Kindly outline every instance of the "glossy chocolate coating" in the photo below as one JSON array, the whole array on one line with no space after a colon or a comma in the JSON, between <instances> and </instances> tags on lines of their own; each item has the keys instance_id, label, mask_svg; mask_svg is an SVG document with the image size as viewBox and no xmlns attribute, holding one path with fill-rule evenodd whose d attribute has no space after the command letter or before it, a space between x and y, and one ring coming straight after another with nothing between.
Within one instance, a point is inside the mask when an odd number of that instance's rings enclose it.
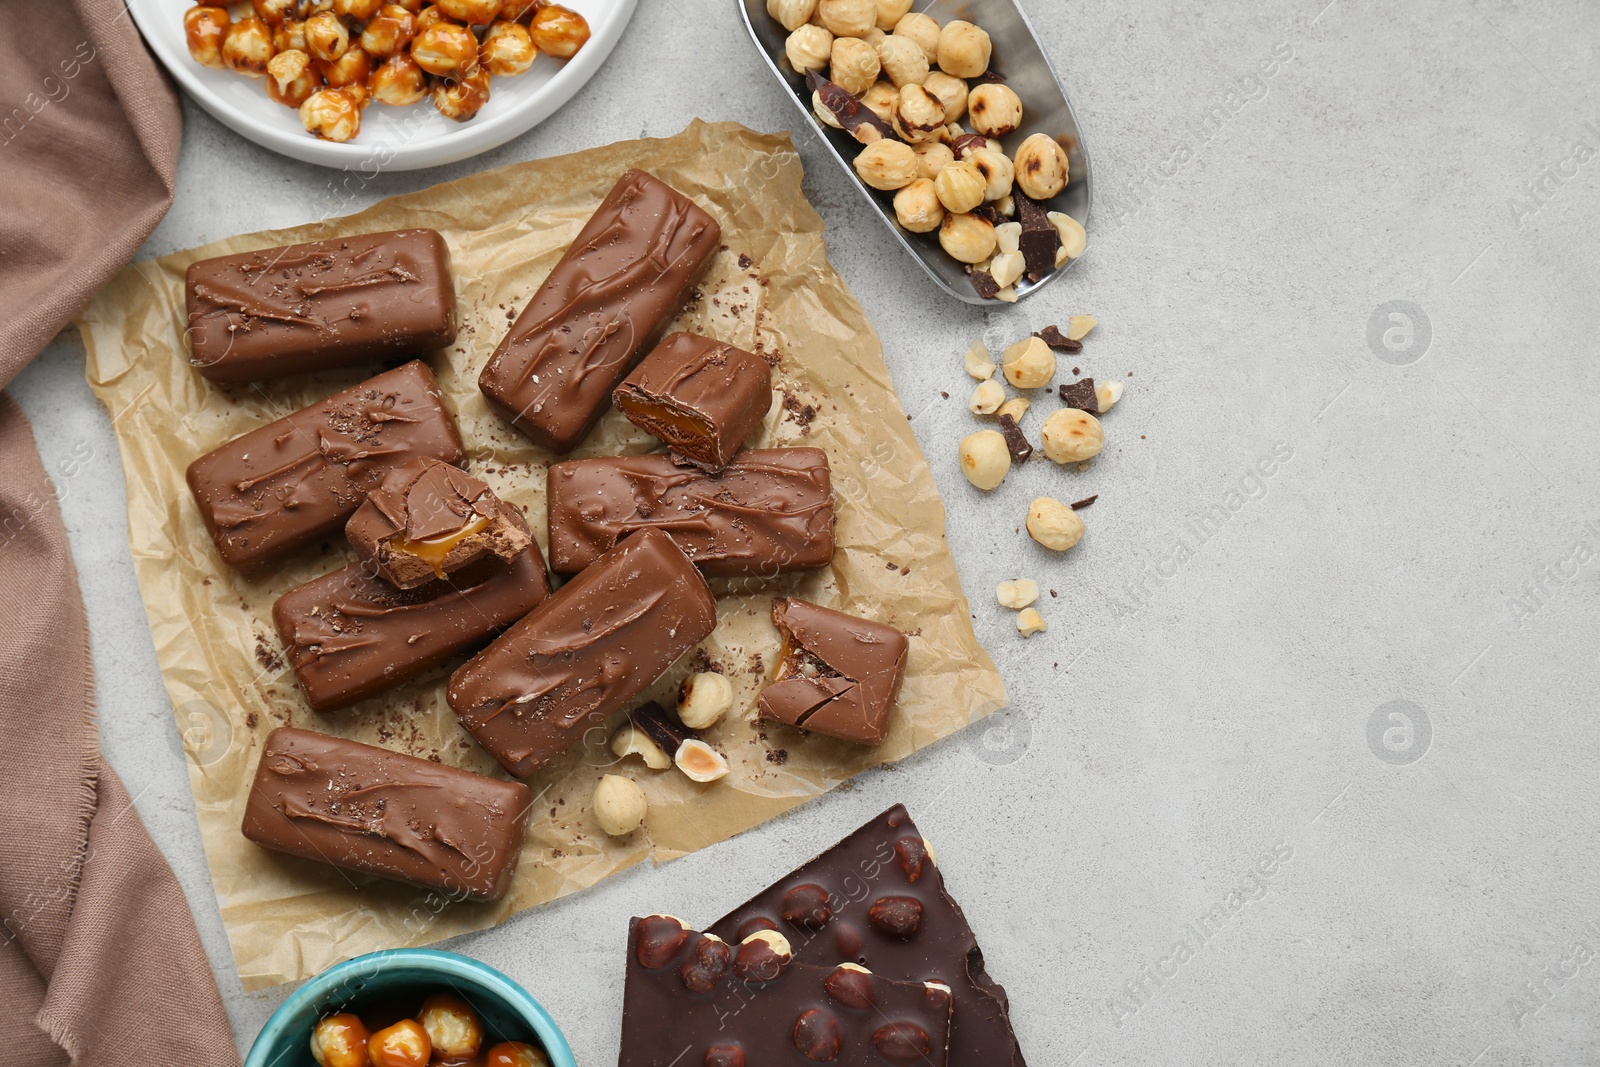
<instances>
[{"instance_id":1,"label":"glossy chocolate coating","mask_svg":"<svg viewBox=\"0 0 1600 1067\"><path fill-rule=\"evenodd\" d=\"M945 1067L952 1008L951 993L918 980L903 981L798 962L762 973L775 975L768 981L745 980L721 964L741 948L736 938L724 946L701 932L685 931L677 949L676 919L655 916L630 922L619 1067L698 1067L742 1064L746 1067L804 1067L823 1060L842 1067L886 1067L897 1064Z\"/></svg>"},{"instance_id":2,"label":"glossy chocolate coating","mask_svg":"<svg viewBox=\"0 0 1600 1067\"><path fill-rule=\"evenodd\" d=\"M521 512L495 495L487 484L452 465L423 456L392 470L350 518L345 533L360 557L381 577L402 589L414 588L452 575L490 555L509 562L532 544L532 534Z\"/></svg>"},{"instance_id":3,"label":"glossy chocolate coating","mask_svg":"<svg viewBox=\"0 0 1600 1067\"><path fill-rule=\"evenodd\" d=\"M421 361L411 361L271 424L242 435L193 461L186 474L206 525L225 563L239 569L254 568L343 529L345 522L390 470L420 456L455 463L465 455L453 416L444 405L432 371Z\"/></svg>"},{"instance_id":4,"label":"glossy chocolate coating","mask_svg":"<svg viewBox=\"0 0 1600 1067\"><path fill-rule=\"evenodd\" d=\"M313 709L326 712L374 696L438 666L456 654L475 649L533 609L549 595L550 587L542 559L534 546L507 563L488 558L446 579L404 591L371 574L368 564L356 563L312 580L282 595L273 606L273 619L300 687Z\"/></svg>"},{"instance_id":5,"label":"glossy chocolate coating","mask_svg":"<svg viewBox=\"0 0 1600 1067\"><path fill-rule=\"evenodd\" d=\"M463 725L509 773L524 778L561 754L639 694L716 627L715 602L704 579L666 534L648 529L627 538L588 567L450 677L447 701Z\"/></svg>"},{"instance_id":6,"label":"glossy chocolate coating","mask_svg":"<svg viewBox=\"0 0 1600 1067\"><path fill-rule=\"evenodd\" d=\"M584 459L552 464L546 476L551 566L558 573L577 573L629 533L645 528L665 531L707 576L765 576L828 565L834 553L833 505L827 456L820 448L745 450L720 474L707 474L662 454Z\"/></svg>"},{"instance_id":7,"label":"glossy chocolate coating","mask_svg":"<svg viewBox=\"0 0 1600 1067\"><path fill-rule=\"evenodd\" d=\"M488 777L353 741L284 726L267 736L241 828L244 836L264 847L349 870L371 874L438 891L454 899L486 901L500 898L511 886L533 797L525 785Z\"/></svg>"},{"instance_id":8,"label":"glossy chocolate coating","mask_svg":"<svg viewBox=\"0 0 1600 1067\"><path fill-rule=\"evenodd\" d=\"M1008 1020L1006 991L987 974L982 953L959 905L952 899L919 831L902 805L894 806L717 922L711 932L736 943L740 929L754 920L770 922L793 946L796 963L827 965L854 961L885 979L940 981L951 988L954 1002L949 1055L949 1067L1023 1067L1024 1061ZM805 927L782 917L807 893L826 898L826 917ZM904 937L905 926L885 921L888 916L910 910L920 917L915 933ZM823 915L809 906L802 909L809 919ZM884 899L898 903L879 907Z\"/></svg>"},{"instance_id":9,"label":"glossy chocolate coating","mask_svg":"<svg viewBox=\"0 0 1600 1067\"><path fill-rule=\"evenodd\" d=\"M711 217L686 198L644 171L628 170L615 185L512 326L480 374L480 388L492 406L541 446L562 454L574 448L603 413L612 392L640 356L658 341L718 248L721 230Z\"/></svg>"},{"instance_id":10,"label":"glossy chocolate coating","mask_svg":"<svg viewBox=\"0 0 1600 1067\"><path fill-rule=\"evenodd\" d=\"M223 256L193 263L186 272L188 339L191 362L205 378L220 382L250 382L422 353L450 346L456 337L455 299L447 245L434 230L417 229L368 234Z\"/></svg>"},{"instance_id":11,"label":"glossy chocolate coating","mask_svg":"<svg viewBox=\"0 0 1600 1067\"><path fill-rule=\"evenodd\" d=\"M909 644L905 636L893 627L793 598L777 598L772 602L772 620L786 639L777 678L763 690L757 704L761 719L782 722L815 733L869 745L882 743L888 733L890 716L903 674Z\"/></svg>"},{"instance_id":12,"label":"glossy chocolate coating","mask_svg":"<svg viewBox=\"0 0 1600 1067\"><path fill-rule=\"evenodd\" d=\"M667 337L624 380L613 393L613 402L629 420L667 445L679 457L707 471L717 472L731 461L743 442L759 427L771 405L771 367L764 359L734 346L680 331Z\"/></svg>"}]
</instances>

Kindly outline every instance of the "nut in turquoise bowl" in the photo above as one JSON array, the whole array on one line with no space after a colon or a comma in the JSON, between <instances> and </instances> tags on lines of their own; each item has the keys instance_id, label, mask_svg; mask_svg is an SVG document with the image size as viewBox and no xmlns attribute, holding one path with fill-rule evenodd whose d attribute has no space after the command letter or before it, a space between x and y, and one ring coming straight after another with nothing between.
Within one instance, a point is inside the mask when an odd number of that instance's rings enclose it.
<instances>
[{"instance_id":1,"label":"nut in turquoise bowl","mask_svg":"<svg viewBox=\"0 0 1600 1067\"><path fill-rule=\"evenodd\" d=\"M554 1067L577 1067L573 1053L553 1019L531 995L502 973L478 961L462 955L430 949L399 949L363 955L329 968L303 983L273 1014L257 1036L246 1059L244 1067L317 1067L310 1051L310 1034L317 1021L330 1013L411 1002L412 1011L431 993L449 991L461 997L476 1010L485 1028L484 1049L502 1041L517 1040L543 1047Z\"/></svg>"}]
</instances>

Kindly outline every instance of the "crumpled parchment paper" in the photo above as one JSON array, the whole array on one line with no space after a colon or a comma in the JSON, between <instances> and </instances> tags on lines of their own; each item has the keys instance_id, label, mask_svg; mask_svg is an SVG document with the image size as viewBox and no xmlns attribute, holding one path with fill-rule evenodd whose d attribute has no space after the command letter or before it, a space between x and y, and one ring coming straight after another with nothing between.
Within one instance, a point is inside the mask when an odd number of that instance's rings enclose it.
<instances>
[{"instance_id":1,"label":"crumpled parchment paper","mask_svg":"<svg viewBox=\"0 0 1600 1067\"><path fill-rule=\"evenodd\" d=\"M582 889L645 859L667 860L713 844L808 800L872 765L894 761L1005 705L1003 683L974 634L945 538L943 506L897 398L866 315L825 258L822 221L802 195L800 161L787 137L697 121L681 133L505 167L381 202L358 214L285 230L241 236L127 267L80 316L89 382L112 414L126 474L132 555L161 667L190 761L190 779L214 886L245 990L301 979L366 951L431 943ZM588 810L594 783L615 764L600 733L529 780L538 798L513 890L497 904L472 904L261 850L240 836L239 826L262 740L278 724L317 729L491 774L502 772L459 726L444 700L445 668L345 711L318 716L302 701L270 620L271 605L283 591L352 559L342 539L332 540L253 580L233 573L215 555L183 477L187 463L214 446L368 377L369 368L228 388L207 383L185 363L183 277L191 261L216 255L361 232L420 226L438 229L449 242L462 326L456 346L430 357L470 453L469 470L524 510L544 547L544 467L551 458L490 411L476 386L478 372L514 318L622 171L641 166L698 202L720 222L724 244L694 300L674 325L781 358L774 379L779 395L757 444L823 446L830 458L837 501L837 553L829 569L772 582L721 580L717 631L644 696L668 701L690 669L720 669L735 682L735 709L707 737L731 761L731 775L711 786L625 762L649 797L647 827L621 840L600 833ZM889 740L872 749L750 721L757 692L775 665L779 641L768 615L773 594L792 594L891 623L911 635L907 672ZM612 411L575 456L648 451L655 443Z\"/></svg>"}]
</instances>

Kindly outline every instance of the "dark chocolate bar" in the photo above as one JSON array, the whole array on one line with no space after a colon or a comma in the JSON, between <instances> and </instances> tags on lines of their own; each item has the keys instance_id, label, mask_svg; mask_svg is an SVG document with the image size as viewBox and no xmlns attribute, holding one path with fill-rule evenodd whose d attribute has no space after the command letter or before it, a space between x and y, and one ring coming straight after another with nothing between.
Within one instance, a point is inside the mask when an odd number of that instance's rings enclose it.
<instances>
[{"instance_id":1,"label":"dark chocolate bar","mask_svg":"<svg viewBox=\"0 0 1600 1067\"><path fill-rule=\"evenodd\" d=\"M746 439L760 426L771 405L771 367L764 359L736 347L682 331L669 336L636 367L613 393L613 403L631 421L666 444L679 457L711 473L726 467Z\"/></svg>"},{"instance_id":2,"label":"dark chocolate bar","mask_svg":"<svg viewBox=\"0 0 1600 1067\"><path fill-rule=\"evenodd\" d=\"M368 234L223 256L192 263L186 274L188 328L186 334L192 363L205 378L220 382L249 382L414 355L450 346L456 337L455 298L446 244L434 230L417 229Z\"/></svg>"},{"instance_id":3,"label":"dark chocolate bar","mask_svg":"<svg viewBox=\"0 0 1600 1067\"><path fill-rule=\"evenodd\" d=\"M858 963L886 980L936 980L951 988L954 1004L949 1051L949 1067L1023 1067L1024 1061L1009 1022L1007 993L985 971L983 954L961 910L946 889L932 853L904 807L896 804L821 855L805 864L716 923L711 931L734 945L758 929L777 930L791 942L796 964Z\"/></svg>"},{"instance_id":4,"label":"dark chocolate bar","mask_svg":"<svg viewBox=\"0 0 1600 1067\"><path fill-rule=\"evenodd\" d=\"M651 684L688 650L711 633L716 624L716 606L705 580L665 533L648 529L632 535L598 559L450 677L447 701L463 725L509 773L523 778L560 755Z\"/></svg>"},{"instance_id":5,"label":"dark chocolate bar","mask_svg":"<svg viewBox=\"0 0 1600 1067\"><path fill-rule=\"evenodd\" d=\"M492 555L508 562L532 545L532 534L521 512L495 495L487 484L453 465L429 458L418 458L392 470L350 518L345 533L358 554L381 577L402 589L411 589L445 577Z\"/></svg>"},{"instance_id":6,"label":"dark chocolate bar","mask_svg":"<svg viewBox=\"0 0 1600 1067\"><path fill-rule=\"evenodd\" d=\"M444 405L432 371L421 361L411 361L271 424L242 435L193 461L186 474L206 525L225 563L239 569L253 568L341 530L345 522L390 470L420 456L454 463L465 455L453 417Z\"/></svg>"},{"instance_id":7,"label":"dark chocolate bar","mask_svg":"<svg viewBox=\"0 0 1600 1067\"><path fill-rule=\"evenodd\" d=\"M883 1067L894 1064L946 1067L953 998L946 986L917 979L898 981L865 971L852 961L829 967L793 962L786 939L762 932L742 944L688 929L672 916L656 915L630 922L619 1067L801 1067L823 1061L843 1067Z\"/></svg>"},{"instance_id":8,"label":"dark chocolate bar","mask_svg":"<svg viewBox=\"0 0 1600 1067\"><path fill-rule=\"evenodd\" d=\"M550 593L546 571L537 547L529 548L508 563L488 558L448 578L405 591L372 574L368 563L356 563L307 582L281 596L274 605L273 618L291 667L310 706L317 711L328 711L374 696L436 667L458 653L476 649L542 602Z\"/></svg>"},{"instance_id":9,"label":"dark chocolate bar","mask_svg":"<svg viewBox=\"0 0 1600 1067\"><path fill-rule=\"evenodd\" d=\"M642 355L660 339L719 246L719 225L694 203L651 175L636 169L624 173L520 315L481 372L480 388L492 406L541 446L563 454L576 446L606 409L612 391Z\"/></svg>"},{"instance_id":10,"label":"dark chocolate bar","mask_svg":"<svg viewBox=\"0 0 1600 1067\"><path fill-rule=\"evenodd\" d=\"M574 460L551 465L546 476L551 566L558 573L576 573L629 533L643 528L664 531L708 576L765 576L828 565L834 553L833 504L827 454L814 447L741 451L719 474L709 474L660 454Z\"/></svg>"},{"instance_id":11,"label":"dark chocolate bar","mask_svg":"<svg viewBox=\"0 0 1600 1067\"><path fill-rule=\"evenodd\" d=\"M888 734L890 716L903 674L909 643L896 628L793 598L774 598L771 617L785 640L774 680L762 691L757 704L760 719L785 723L807 731L862 744L880 744Z\"/></svg>"},{"instance_id":12,"label":"dark chocolate bar","mask_svg":"<svg viewBox=\"0 0 1600 1067\"><path fill-rule=\"evenodd\" d=\"M264 847L352 871L381 876L442 893L454 899L486 901L499 899L509 889L521 849L533 796L525 785L479 775L426 760L306 730L282 727L267 736L241 827L244 836Z\"/></svg>"}]
</instances>

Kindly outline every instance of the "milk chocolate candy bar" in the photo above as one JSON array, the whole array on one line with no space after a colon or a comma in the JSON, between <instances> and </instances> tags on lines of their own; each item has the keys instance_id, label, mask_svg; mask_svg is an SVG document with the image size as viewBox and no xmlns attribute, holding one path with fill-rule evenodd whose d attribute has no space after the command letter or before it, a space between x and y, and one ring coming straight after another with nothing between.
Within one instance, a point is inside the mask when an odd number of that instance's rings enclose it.
<instances>
[{"instance_id":1,"label":"milk chocolate candy bar","mask_svg":"<svg viewBox=\"0 0 1600 1067\"><path fill-rule=\"evenodd\" d=\"M186 273L188 338L191 362L203 377L219 382L249 382L418 354L450 346L456 337L455 297L444 239L434 230L414 229L361 235L224 256L193 263Z\"/></svg>"},{"instance_id":2,"label":"milk chocolate candy bar","mask_svg":"<svg viewBox=\"0 0 1600 1067\"><path fill-rule=\"evenodd\" d=\"M774 680L764 689L757 703L760 719L785 723L807 731L867 745L880 744L888 734L890 717L903 673L909 644L905 636L891 626L829 609L799 599L779 597L772 604L772 619L785 640Z\"/></svg>"},{"instance_id":3,"label":"milk chocolate candy bar","mask_svg":"<svg viewBox=\"0 0 1600 1067\"><path fill-rule=\"evenodd\" d=\"M772 575L828 565L834 553L833 504L827 455L817 447L743 451L720 473L708 474L664 454L584 459L553 464L546 475L551 567L558 573L576 573L634 530L653 529L667 533L707 576Z\"/></svg>"},{"instance_id":4,"label":"milk chocolate candy bar","mask_svg":"<svg viewBox=\"0 0 1600 1067\"><path fill-rule=\"evenodd\" d=\"M447 463L424 456L393 469L350 518L345 533L361 559L370 564L374 572L401 589L410 589L447 577L491 555L508 562L532 545L532 534L520 510L497 497L486 483Z\"/></svg>"},{"instance_id":5,"label":"milk chocolate candy bar","mask_svg":"<svg viewBox=\"0 0 1600 1067\"><path fill-rule=\"evenodd\" d=\"M465 455L453 417L444 405L431 369L413 360L278 421L245 434L193 461L186 475L206 525L225 563L247 570L279 558L342 529L346 521L390 470L420 456L456 463Z\"/></svg>"},{"instance_id":6,"label":"milk chocolate candy bar","mask_svg":"<svg viewBox=\"0 0 1600 1067\"><path fill-rule=\"evenodd\" d=\"M509 773L524 778L566 751L591 728L598 727L663 674L683 654L711 633L716 623L715 603L705 580L665 533L648 529L632 535L599 558L451 676L446 699L462 724Z\"/></svg>"},{"instance_id":7,"label":"milk chocolate candy bar","mask_svg":"<svg viewBox=\"0 0 1600 1067\"><path fill-rule=\"evenodd\" d=\"M891 1067L895 1065L947 1066L953 997L944 985L919 979L899 981L865 971L851 960L840 966L797 963L787 939L765 930L740 943L684 928L676 917L657 915L631 921L625 982L621 1048L617 1067L804 1067L822 1061L845 1067Z\"/></svg>"},{"instance_id":8,"label":"milk chocolate candy bar","mask_svg":"<svg viewBox=\"0 0 1600 1067\"><path fill-rule=\"evenodd\" d=\"M952 990L953 1006L948 1067L1023 1067L1024 1061L1011 1028L1006 991L986 972L983 954L960 908L948 892L930 849L904 807L896 804L818 857L810 861L714 924L712 932L733 945L758 930L777 930L792 942L796 965L860 964L883 980L936 980Z\"/></svg>"},{"instance_id":9,"label":"milk chocolate candy bar","mask_svg":"<svg viewBox=\"0 0 1600 1067\"><path fill-rule=\"evenodd\" d=\"M325 712L363 700L403 683L439 665L458 653L475 650L542 602L550 592L545 566L535 546L506 563L490 557L448 578L404 591L373 575L368 564L359 562L316 578L282 595L273 606L273 619L302 692L313 709Z\"/></svg>"},{"instance_id":10,"label":"milk chocolate candy bar","mask_svg":"<svg viewBox=\"0 0 1600 1067\"><path fill-rule=\"evenodd\" d=\"M352 871L380 876L440 892L456 900L498 900L509 889L521 849L533 796L525 785L488 777L352 741L285 726L267 736L241 828L245 837L264 847Z\"/></svg>"},{"instance_id":11,"label":"milk chocolate candy bar","mask_svg":"<svg viewBox=\"0 0 1600 1067\"><path fill-rule=\"evenodd\" d=\"M682 331L669 336L636 367L613 393L613 403L629 420L667 445L677 456L711 473L724 468L745 441L761 424L771 404L771 367L764 359L736 347Z\"/></svg>"},{"instance_id":12,"label":"milk chocolate candy bar","mask_svg":"<svg viewBox=\"0 0 1600 1067\"><path fill-rule=\"evenodd\" d=\"M641 355L657 343L718 248L721 230L712 218L684 196L642 170L629 170L615 185L503 339L480 375L480 388L492 406L541 446L562 454L574 448L603 413L614 389Z\"/></svg>"}]
</instances>

